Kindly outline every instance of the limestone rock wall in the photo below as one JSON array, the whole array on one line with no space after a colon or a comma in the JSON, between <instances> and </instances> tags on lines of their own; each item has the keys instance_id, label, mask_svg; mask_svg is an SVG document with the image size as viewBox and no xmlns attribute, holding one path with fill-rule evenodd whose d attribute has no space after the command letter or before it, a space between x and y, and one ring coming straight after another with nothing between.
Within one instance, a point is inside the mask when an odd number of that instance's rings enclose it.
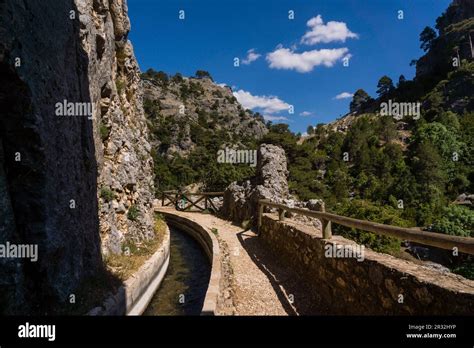
<instances>
[{"instance_id":1,"label":"limestone rock wall","mask_svg":"<svg viewBox=\"0 0 474 348\"><path fill-rule=\"evenodd\" d=\"M47 313L52 304L66 300L86 278L94 274L101 265L101 247L104 252L120 252L122 243L128 239L139 241L153 235L152 203L153 181L150 148L139 88L139 70L127 34L130 28L125 0L51 0L33 1L4 0L0 4L0 108L0 243L38 244L38 262L31 262L26 259L0 258L0 313ZM91 106L92 114L78 114L76 110L67 116L58 116L56 103L64 102Z\"/></svg>"},{"instance_id":2,"label":"limestone rock wall","mask_svg":"<svg viewBox=\"0 0 474 348\"><path fill-rule=\"evenodd\" d=\"M153 227L152 204L154 190L153 185L153 163L150 153L151 147L148 141L148 131L142 105L142 93L140 87L140 73L131 42L126 38L130 28L126 0L76 0L81 28L80 37L82 45L88 56L89 84L95 112L94 126L95 130L94 136L98 165L98 191L100 228L103 253L120 253L123 243L127 240L138 242L153 237Z\"/></svg>"},{"instance_id":3,"label":"limestone rock wall","mask_svg":"<svg viewBox=\"0 0 474 348\"><path fill-rule=\"evenodd\" d=\"M257 155L257 168L255 177L243 182L235 182L228 186L224 194L224 201L221 214L225 217L237 223L241 223L245 221L256 221L258 210L258 201L261 199L267 199L277 203L283 203L290 198L289 194L287 178L288 174L286 156L284 150L279 146L268 144L262 144L258 150Z\"/></svg>"}]
</instances>

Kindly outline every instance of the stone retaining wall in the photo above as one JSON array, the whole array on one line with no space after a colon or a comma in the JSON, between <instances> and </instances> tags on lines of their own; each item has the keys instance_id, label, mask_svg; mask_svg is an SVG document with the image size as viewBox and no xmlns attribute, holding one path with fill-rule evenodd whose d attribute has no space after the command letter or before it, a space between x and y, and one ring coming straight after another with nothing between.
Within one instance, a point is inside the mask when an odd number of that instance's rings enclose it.
<instances>
[{"instance_id":1,"label":"stone retaining wall","mask_svg":"<svg viewBox=\"0 0 474 348\"><path fill-rule=\"evenodd\" d=\"M161 283L166 273L169 264L170 254L170 232L168 227L166 226L163 242L159 249L141 266L139 270L130 277L119 289L116 294L106 299L102 307L96 307L87 314L91 315L141 315L146 309L154 294Z\"/></svg>"},{"instance_id":2,"label":"stone retaining wall","mask_svg":"<svg viewBox=\"0 0 474 348\"><path fill-rule=\"evenodd\" d=\"M359 315L472 315L474 311L474 282L454 274L441 272L409 261L398 259L389 255L375 252L365 248L364 260L360 262L355 258L334 258L325 256L326 246L339 245L357 245L353 242L340 236L335 236L330 240L323 240L320 232L314 229L289 220L282 222L278 221L276 216L264 214L259 236L266 246L272 250L274 254L301 276L301 281L307 284L311 290L310 295L322 312L314 314Z\"/></svg>"}]
</instances>

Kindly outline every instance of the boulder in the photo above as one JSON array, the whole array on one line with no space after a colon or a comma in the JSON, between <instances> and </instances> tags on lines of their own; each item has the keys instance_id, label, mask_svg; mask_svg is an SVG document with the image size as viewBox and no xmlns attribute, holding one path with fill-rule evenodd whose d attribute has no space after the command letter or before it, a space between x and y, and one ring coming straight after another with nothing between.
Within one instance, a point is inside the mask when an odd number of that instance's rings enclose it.
<instances>
[{"instance_id":1,"label":"boulder","mask_svg":"<svg viewBox=\"0 0 474 348\"><path fill-rule=\"evenodd\" d=\"M455 204L464 205L472 205L474 201L474 195L472 194L462 193L464 194L460 194L453 203Z\"/></svg>"},{"instance_id":2,"label":"boulder","mask_svg":"<svg viewBox=\"0 0 474 348\"><path fill-rule=\"evenodd\" d=\"M288 173L286 156L284 150L278 146L267 144L262 144L258 150L256 174L253 178L240 182L234 182L226 188L224 195L224 201L221 213L224 217L229 219L239 224L245 221L249 221L256 222L258 211L258 200L265 199L278 203L283 203L290 198L287 179Z\"/></svg>"},{"instance_id":3,"label":"boulder","mask_svg":"<svg viewBox=\"0 0 474 348\"><path fill-rule=\"evenodd\" d=\"M318 211L325 211L325 204L323 200L319 199L312 199L307 202L306 206L309 210Z\"/></svg>"}]
</instances>

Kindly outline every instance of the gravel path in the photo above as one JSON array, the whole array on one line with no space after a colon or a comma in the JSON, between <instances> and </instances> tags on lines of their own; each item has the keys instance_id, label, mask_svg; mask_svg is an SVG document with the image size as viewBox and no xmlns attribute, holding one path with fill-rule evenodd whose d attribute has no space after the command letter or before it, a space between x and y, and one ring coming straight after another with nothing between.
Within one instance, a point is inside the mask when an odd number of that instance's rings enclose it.
<instances>
[{"instance_id":1,"label":"gravel path","mask_svg":"<svg viewBox=\"0 0 474 348\"><path fill-rule=\"evenodd\" d=\"M295 291L294 287L297 281L291 271L283 265L279 264L277 258L269 254L261 244L255 233L249 230L245 231L240 227L209 214L203 214L195 212L180 212L173 209L159 208L197 222L210 231L213 228L217 229L219 238L227 244L230 255L230 259L233 271L233 297L234 311L236 315L295 315L300 314L295 305L295 298L299 298L297 303L301 304L305 297L299 295L300 291ZM285 284L290 284L291 291L285 288ZM298 308L309 308L305 305Z\"/></svg>"}]
</instances>

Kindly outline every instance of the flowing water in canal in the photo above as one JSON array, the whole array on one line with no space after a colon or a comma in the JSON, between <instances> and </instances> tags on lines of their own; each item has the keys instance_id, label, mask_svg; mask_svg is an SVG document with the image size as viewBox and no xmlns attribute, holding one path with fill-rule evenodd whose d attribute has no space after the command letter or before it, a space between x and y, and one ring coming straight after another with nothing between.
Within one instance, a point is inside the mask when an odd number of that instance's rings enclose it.
<instances>
[{"instance_id":1,"label":"flowing water in canal","mask_svg":"<svg viewBox=\"0 0 474 348\"><path fill-rule=\"evenodd\" d=\"M143 315L153 316L154 315L200 315L209 281L211 268L210 263L204 251L197 241L184 232L170 227L171 236L170 253L170 261L167 273Z\"/></svg>"}]
</instances>

